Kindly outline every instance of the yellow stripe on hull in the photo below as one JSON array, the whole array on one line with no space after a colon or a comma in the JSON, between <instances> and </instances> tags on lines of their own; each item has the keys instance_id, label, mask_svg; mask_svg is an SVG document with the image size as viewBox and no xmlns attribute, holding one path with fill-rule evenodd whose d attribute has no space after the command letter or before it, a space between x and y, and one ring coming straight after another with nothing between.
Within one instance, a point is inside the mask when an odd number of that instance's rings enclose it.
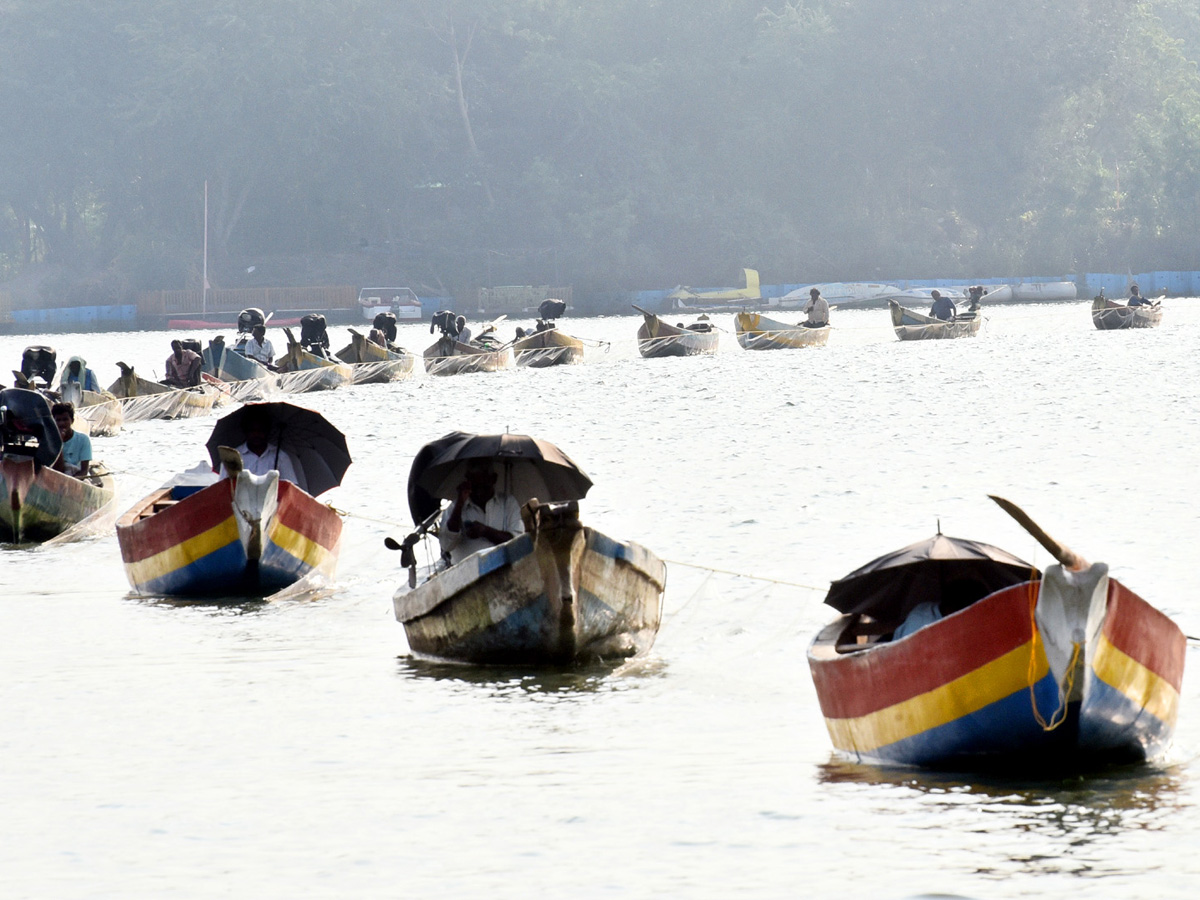
<instances>
[{"instance_id":1,"label":"yellow stripe on hull","mask_svg":"<svg viewBox=\"0 0 1200 900\"><path fill-rule=\"evenodd\" d=\"M1142 708L1170 726L1174 726L1178 715L1179 695L1173 685L1111 644L1106 636L1101 635L1092 662L1092 669L1097 677L1127 698L1138 708Z\"/></svg>"},{"instance_id":2,"label":"yellow stripe on hull","mask_svg":"<svg viewBox=\"0 0 1200 900\"><path fill-rule=\"evenodd\" d=\"M240 540L235 517L231 516L219 524L182 543L174 545L159 553L136 562L127 562L126 566L131 582L135 584L145 584L167 575L192 563L223 547Z\"/></svg>"}]
</instances>

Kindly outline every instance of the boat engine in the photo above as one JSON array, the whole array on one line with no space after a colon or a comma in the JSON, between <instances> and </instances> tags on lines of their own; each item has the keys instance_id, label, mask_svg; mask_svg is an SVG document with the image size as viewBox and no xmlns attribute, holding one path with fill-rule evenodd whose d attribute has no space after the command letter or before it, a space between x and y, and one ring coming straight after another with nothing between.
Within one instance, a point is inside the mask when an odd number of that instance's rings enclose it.
<instances>
[{"instance_id":1,"label":"boat engine","mask_svg":"<svg viewBox=\"0 0 1200 900\"><path fill-rule=\"evenodd\" d=\"M386 341L390 344L394 343L397 337L397 322L395 314L390 312L381 312L376 315L373 320L373 328L378 329L385 337Z\"/></svg>"},{"instance_id":2,"label":"boat engine","mask_svg":"<svg viewBox=\"0 0 1200 900\"><path fill-rule=\"evenodd\" d=\"M457 316L453 311L447 310L439 310L432 316L430 331L431 334L440 329L443 336L452 338L458 336L460 332L457 322Z\"/></svg>"},{"instance_id":3,"label":"boat engine","mask_svg":"<svg viewBox=\"0 0 1200 900\"><path fill-rule=\"evenodd\" d=\"M258 308L245 308L239 314L237 323L239 334L245 333L247 334L251 333L255 325L265 325L266 321L265 316L262 310Z\"/></svg>"},{"instance_id":4,"label":"boat engine","mask_svg":"<svg viewBox=\"0 0 1200 900\"><path fill-rule=\"evenodd\" d=\"M26 347L22 354L21 373L28 380L40 379L46 384L42 385L48 388L56 372L56 351L51 347L39 345Z\"/></svg>"},{"instance_id":5,"label":"boat engine","mask_svg":"<svg viewBox=\"0 0 1200 900\"><path fill-rule=\"evenodd\" d=\"M327 332L325 316L318 314L308 314L301 318L301 332L300 341L301 347L318 356L327 357L330 341Z\"/></svg>"},{"instance_id":6,"label":"boat engine","mask_svg":"<svg viewBox=\"0 0 1200 900\"><path fill-rule=\"evenodd\" d=\"M539 317L549 323L560 317L565 313L567 305L565 301L551 298L542 301L538 307Z\"/></svg>"},{"instance_id":7,"label":"boat engine","mask_svg":"<svg viewBox=\"0 0 1200 900\"><path fill-rule=\"evenodd\" d=\"M202 346L200 340L195 338L187 338L180 341L181 345L184 350L190 350L198 354L202 354Z\"/></svg>"},{"instance_id":8,"label":"boat engine","mask_svg":"<svg viewBox=\"0 0 1200 900\"><path fill-rule=\"evenodd\" d=\"M60 452L62 441L58 428L51 413L51 407L43 395L31 390L14 388L0 391L0 446L4 452L32 456L37 466L53 465Z\"/></svg>"}]
</instances>

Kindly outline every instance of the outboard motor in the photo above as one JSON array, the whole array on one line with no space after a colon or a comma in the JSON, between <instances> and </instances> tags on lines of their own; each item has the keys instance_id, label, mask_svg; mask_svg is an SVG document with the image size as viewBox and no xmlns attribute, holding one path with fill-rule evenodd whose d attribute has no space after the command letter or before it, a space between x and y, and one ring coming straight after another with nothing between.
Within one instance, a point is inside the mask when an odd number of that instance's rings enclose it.
<instances>
[{"instance_id":1,"label":"outboard motor","mask_svg":"<svg viewBox=\"0 0 1200 900\"><path fill-rule=\"evenodd\" d=\"M542 301L538 308L539 317L544 320L554 320L560 317L565 313L567 305L565 301L557 299L547 299Z\"/></svg>"},{"instance_id":2,"label":"outboard motor","mask_svg":"<svg viewBox=\"0 0 1200 900\"><path fill-rule=\"evenodd\" d=\"M324 316L319 314L308 314L301 318L301 332L300 341L301 347L316 355L326 357L330 343L326 327L326 321Z\"/></svg>"},{"instance_id":3,"label":"outboard motor","mask_svg":"<svg viewBox=\"0 0 1200 900\"><path fill-rule=\"evenodd\" d=\"M373 323L373 327L381 332L389 344L394 343L397 337L397 322L395 314L390 312L380 312L374 318Z\"/></svg>"},{"instance_id":4,"label":"outboard motor","mask_svg":"<svg viewBox=\"0 0 1200 900\"><path fill-rule=\"evenodd\" d=\"M181 345L184 350L190 350L198 354L202 354L202 347L200 339L190 338L180 340Z\"/></svg>"},{"instance_id":5,"label":"outboard motor","mask_svg":"<svg viewBox=\"0 0 1200 900\"><path fill-rule=\"evenodd\" d=\"M258 308L246 308L239 313L238 320L238 334L251 333L255 325L265 325L266 321L265 316L262 310Z\"/></svg>"},{"instance_id":6,"label":"outboard motor","mask_svg":"<svg viewBox=\"0 0 1200 900\"><path fill-rule=\"evenodd\" d=\"M56 372L56 352L52 347L36 345L25 348L22 355L21 373L27 380L39 379L45 382L45 388L49 386Z\"/></svg>"},{"instance_id":7,"label":"outboard motor","mask_svg":"<svg viewBox=\"0 0 1200 900\"><path fill-rule=\"evenodd\" d=\"M51 414L51 408L44 396L35 391L14 388L0 391L0 444L4 452L32 456L38 466L52 465L60 453L62 441L58 428Z\"/></svg>"},{"instance_id":8,"label":"outboard motor","mask_svg":"<svg viewBox=\"0 0 1200 900\"><path fill-rule=\"evenodd\" d=\"M974 312L980 308L982 299L988 292L981 286L973 286L969 288L969 311Z\"/></svg>"},{"instance_id":9,"label":"outboard motor","mask_svg":"<svg viewBox=\"0 0 1200 900\"><path fill-rule=\"evenodd\" d=\"M431 334L440 329L444 337L457 337L459 330L456 322L457 318L456 314L452 311L448 310L439 310L432 316L430 331Z\"/></svg>"}]
</instances>

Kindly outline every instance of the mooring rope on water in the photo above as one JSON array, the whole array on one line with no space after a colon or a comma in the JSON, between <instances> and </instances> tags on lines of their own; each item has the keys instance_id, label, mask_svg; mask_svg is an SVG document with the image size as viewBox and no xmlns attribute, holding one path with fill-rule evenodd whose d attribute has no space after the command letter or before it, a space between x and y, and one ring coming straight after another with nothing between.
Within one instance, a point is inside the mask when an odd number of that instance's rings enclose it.
<instances>
[{"instance_id":1,"label":"mooring rope on water","mask_svg":"<svg viewBox=\"0 0 1200 900\"><path fill-rule=\"evenodd\" d=\"M671 565L677 565L718 574L728 575L742 578L804 589L819 592L825 592L828 587L820 587L787 580L768 577L692 563L660 557L662 561Z\"/></svg>"}]
</instances>

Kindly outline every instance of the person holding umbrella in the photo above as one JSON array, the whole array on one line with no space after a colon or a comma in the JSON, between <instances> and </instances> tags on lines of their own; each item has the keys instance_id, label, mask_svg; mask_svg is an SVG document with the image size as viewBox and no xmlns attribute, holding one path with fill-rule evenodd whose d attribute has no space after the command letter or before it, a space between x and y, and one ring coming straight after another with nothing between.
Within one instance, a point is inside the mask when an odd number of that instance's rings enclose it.
<instances>
[{"instance_id":1,"label":"person holding umbrella","mask_svg":"<svg viewBox=\"0 0 1200 900\"><path fill-rule=\"evenodd\" d=\"M456 564L471 554L504 543L525 531L518 501L512 494L495 491L497 475L488 459L471 459L465 473L465 480L458 485L456 498L443 514L439 531L439 540L443 555L449 555L452 564Z\"/></svg>"},{"instance_id":2,"label":"person holding umbrella","mask_svg":"<svg viewBox=\"0 0 1200 900\"><path fill-rule=\"evenodd\" d=\"M268 414L250 405L251 414L244 416L242 423L245 439L243 443L236 448L241 455L244 469L256 475L263 475L272 470L278 470L280 479L304 486L297 475L297 469L290 453L279 446L278 442L271 440L271 420ZM222 464L220 474L222 478L230 477L227 468Z\"/></svg>"}]
</instances>

